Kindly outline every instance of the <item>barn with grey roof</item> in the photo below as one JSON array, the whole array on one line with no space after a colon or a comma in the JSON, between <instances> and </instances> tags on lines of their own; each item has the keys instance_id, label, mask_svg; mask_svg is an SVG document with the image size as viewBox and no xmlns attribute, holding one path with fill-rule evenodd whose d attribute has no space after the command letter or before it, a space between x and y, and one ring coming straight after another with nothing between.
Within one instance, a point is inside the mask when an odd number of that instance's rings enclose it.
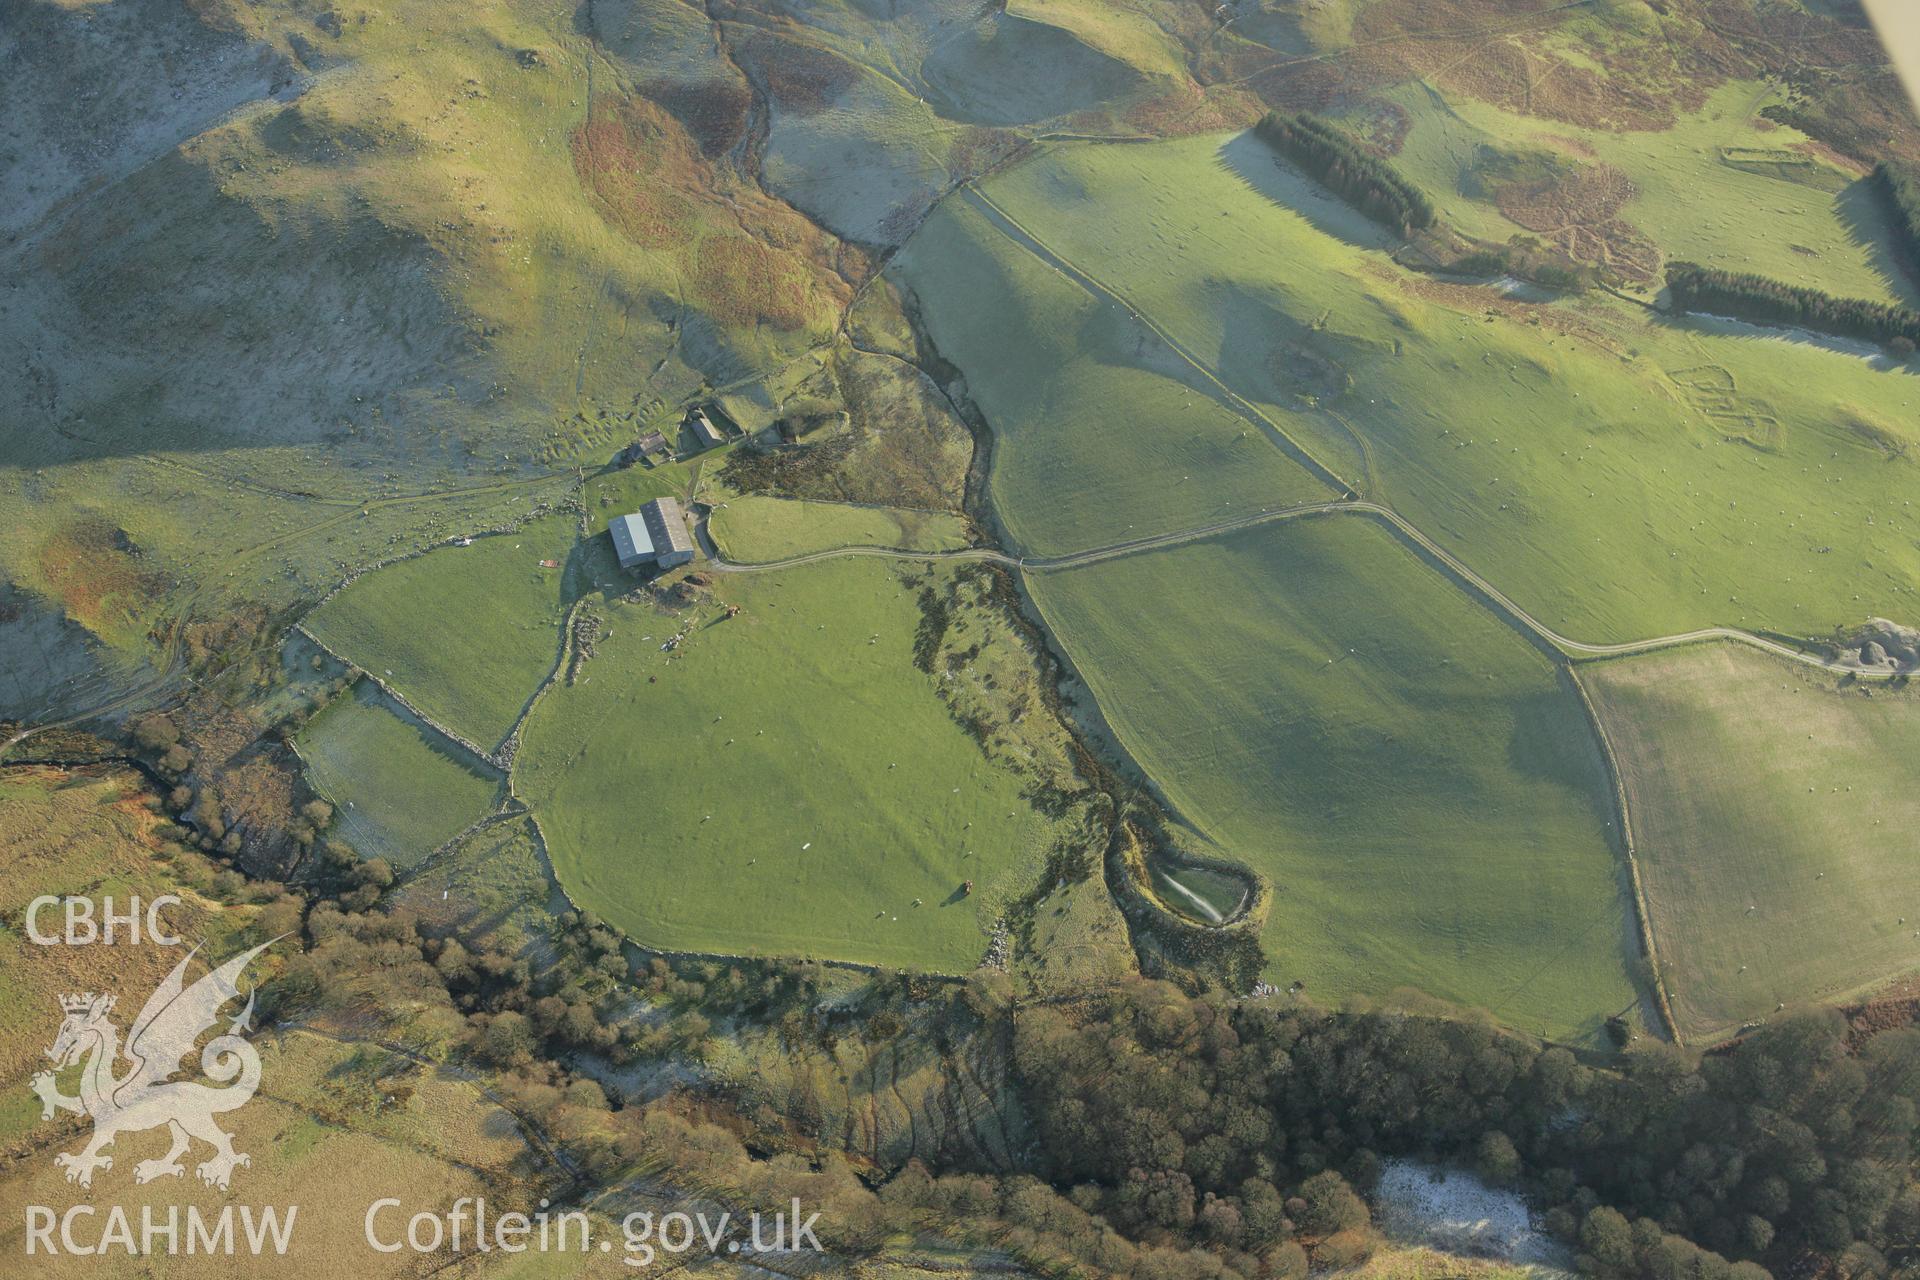
<instances>
[{"instance_id":1,"label":"barn with grey roof","mask_svg":"<svg viewBox=\"0 0 1920 1280\"><path fill-rule=\"evenodd\" d=\"M621 569L633 569L649 565L670 568L690 562L694 557L694 549L683 510L675 498L661 498L647 502L635 513L615 517L609 523L609 530Z\"/></svg>"}]
</instances>

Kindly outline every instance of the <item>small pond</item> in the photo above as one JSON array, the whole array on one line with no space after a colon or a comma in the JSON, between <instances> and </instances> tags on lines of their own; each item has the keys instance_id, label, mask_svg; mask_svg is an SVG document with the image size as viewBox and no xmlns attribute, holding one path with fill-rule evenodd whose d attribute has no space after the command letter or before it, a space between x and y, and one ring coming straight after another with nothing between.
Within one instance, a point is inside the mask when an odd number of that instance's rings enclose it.
<instances>
[{"instance_id":1,"label":"small pond","mask_svg":"<svg viewBox=\"0 0 1920 1280\"><path fill-rule=\"evenodd\" d=\"M1252 885L1246 877L1217 869L1183 864L1163 857L1154 859L1150 866L1155 891L1167 905L1183 915L1202 923L1217 925L1230 921L1243 911L1251 892Z\"/></svg>"}]
</instances>

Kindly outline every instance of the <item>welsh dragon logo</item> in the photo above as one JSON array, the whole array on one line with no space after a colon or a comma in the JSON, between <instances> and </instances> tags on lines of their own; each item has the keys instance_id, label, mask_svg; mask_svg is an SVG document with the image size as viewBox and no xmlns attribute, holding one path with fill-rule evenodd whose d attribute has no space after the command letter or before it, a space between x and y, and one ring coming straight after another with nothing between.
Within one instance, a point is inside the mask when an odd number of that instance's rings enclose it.
<instances>
[{"instance_id":1,"label":"welsh dragon logo","mask_svg":"<svg viewBox=\"0 0 1920 1280\"><path fill-rule=\"evenodd\" d=\"M112 1170L112 1157L101 1154L119 1135L167 1126L172 1146L163 1158L140 1161L133 1171L138 1184L184 1173L181 1160L196 1139L214 1148L212 1156L195 1167L199 1179L211 1186L227 1189L234 1167L251 1164L248 1156L233 1149L232 1136L217 1125L215 1116L241 1107L256 1093L262 1067L256 1049L240 1034L249 1028L254 1001L250 990L245 1007L199 1051L201 1072L225 1087L215 1088L194 1080L171 1080L200 1037L218 1022L221 1009L238 996L237 978L269 942L234 957L187 987L183 976L198 946L158 985L133 1022L123 1050L120 1030L111 1018L114 996L91 994L60 997L65 1019L48 1055L57 1065L34 1076L31 1087L43 1104L42 1121L62 1110L89 1116L95 1125L92 1138L80 1152L55 1155L68 1180L90 1188L95 1170ZM77 1097L60 1093L54 1073L83 1062ZM131 1064L124 1074L114 1074L122 1055Z\"/></svg>"}]
</instances>

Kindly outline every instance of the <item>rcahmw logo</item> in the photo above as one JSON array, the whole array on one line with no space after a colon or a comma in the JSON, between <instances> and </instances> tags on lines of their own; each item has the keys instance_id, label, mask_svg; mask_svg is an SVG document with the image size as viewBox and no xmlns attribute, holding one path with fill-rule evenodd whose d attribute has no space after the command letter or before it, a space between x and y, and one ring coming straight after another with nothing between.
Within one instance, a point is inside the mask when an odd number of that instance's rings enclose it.
<instances>
[{"instance_id":1,"label":"rcahmw logo","mask_svg":"<svg viewBox=\"0 0 1920 1280\"><path fill-rule=\"evenodd\" d=\"M69 1181L90 1189L97 1173L111 1172L115 1160L105 1152L122 1135L165 1127L171 1143L164 1155L134 1164L133 1181L143 1184L186 1173L182 1160L198 1143L211 1151L193 1167L201 1183L226 1190L236 1169L251 1164L216 1118L246 1105L259 1087L261 1064L257 1051L242 1035L249 1027L255 1000L250 989L244 1007L198 1051L199 1071L216 1084L172 1079L203 1036L219 1024L222 1009L239 997L239 976L272 941L232 957L190 985L184 975L197 947L178 963L147 999L122 1040L111 995L90 993L60 997L64 1019L48 1055L54 1066L33 1076L31 1088L41 1101L43 1122L62 1111L87 1116L94 1129L83 1149L53 1157ZM61 1213L44 1206L27 1207L27 1252L88 1254L124 1248L131 1253L265 1251L285 1252L298 1206L284 1210L239 1208L241 1232L234 1233L234 1205L209 1218L195 1206L142 1209L138 1231L124 1208L77 1205ZM57 1074L78 1067L77 1095L63 1093Z\"/></svg>"}]
</instances>

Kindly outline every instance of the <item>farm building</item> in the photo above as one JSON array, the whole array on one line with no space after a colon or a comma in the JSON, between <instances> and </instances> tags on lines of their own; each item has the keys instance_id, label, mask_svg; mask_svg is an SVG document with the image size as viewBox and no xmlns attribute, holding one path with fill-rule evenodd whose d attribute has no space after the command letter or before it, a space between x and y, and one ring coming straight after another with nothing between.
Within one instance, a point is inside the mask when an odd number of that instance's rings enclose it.
<instances>
[{"instance_id":1,"label":"farm building","mask_svg":"<svg viewBox=\"0 0 1920 1280\"><path fill-rule=\"evenodd\" d=\"M716 447L724 443L725 438L705 409L695 408L687 415L686 426L693 434L699 448L704 449Z\"/></svg>"},{"instance_id":2,"label":"farm building","mask_svg":"<svg viewBox=\"0 0 1920 1280\"><path fill-rule=\"evenodd\" d=\"M682 509L674 498L661 498L645 503L639 512L616 517L609 522L609 530L621 569L631 569L651 564L668 569L689 562L694 558L694 549Z\"/></svg>"},{"instance_id":3,"label":"farm building","mask_svg":"<svg viewBox=\"0 0 1920 1280\"><path fill-rule=\"evenodd\" d=\"M615 458L616 465L625 468L658 455L669 455L671 451L664 435L658 429L646 433L625 447Z\"/></svg>"}]
</instances>

